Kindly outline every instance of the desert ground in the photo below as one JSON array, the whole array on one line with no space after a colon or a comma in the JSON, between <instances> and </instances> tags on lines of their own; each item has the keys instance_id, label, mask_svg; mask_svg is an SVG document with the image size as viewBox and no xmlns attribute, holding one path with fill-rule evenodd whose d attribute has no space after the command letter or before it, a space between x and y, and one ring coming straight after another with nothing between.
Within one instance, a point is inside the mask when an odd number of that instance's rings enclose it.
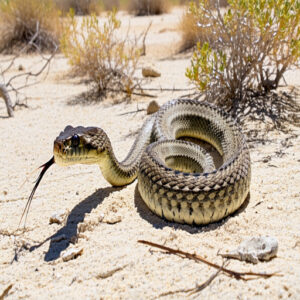
<instances>
[{"instance_id":1,"label":"desert ground","mask_svg":"<svg viewBox=\"0 0 300 300\"><path fill-rule=\"evenodd\" d=\"M135 182L122 188L113 188L105 181L97 165L79 165L68 167L52 166L43 179L33 199L25 229L18 229L19 221L38 172L31 172L51 158L54 138L68 125L97 126L103 128L110 138L118 159L124 158L147 116L145 111L134 111L146 108L152 98L135 96L131 102L121 102L122 94L115 99L91 100L86 96L89 88L81 79L70 77L70 67L62 54L57 54L51 66L47 77L37 84L25 90L28 108L17 107L14 118L7 118L4 102L0 100L0 136L1 140L0 177L0 294L8 299L186 299L300 299L300 128L290 125L287 132L275 130L266 133L264 142L254 141L249 143L252 166L251 192L247 203L236 213L217 223L196 227L168 222L151 213L139 195ZM173 86L179 89L191 88L185 74L185 68L189 65L190 53L176 54L181 38L176 29L182 10L174 9L168 14L158 16L134 17L121 12L120 16L124 29L129 24L138 33L144 30L152 19L152 24L146 40L146 54L141 63L153 63L162 76L147 81L144 86L160 89L168 88L172 90L149 91L160 104L189 93L189 91L172 91ZM222 259L218 254L234 249L245 239L254 236L273 236L278 240L279 248L277 256L270 261L253 264L231 259L227 267L237 271L276 272L281 274L267 279L257 278L248 281L238 280L221 272L206 288L191 295L185 291L205 282L216 270L209 266L138 243L140 239L146 240L198 254L215 263L222 264ZM19 57L10 73L17 74L20 63L26 70L37 63L38 57L32 54ZM299 88L300 70L290 70L285 77L288 85ZM62 256L72 246L81 251L81 255L69 261L63 261ZM49 219L55 212L67 212L62 224L50 224Z\"/></svg>"}]
</instances>

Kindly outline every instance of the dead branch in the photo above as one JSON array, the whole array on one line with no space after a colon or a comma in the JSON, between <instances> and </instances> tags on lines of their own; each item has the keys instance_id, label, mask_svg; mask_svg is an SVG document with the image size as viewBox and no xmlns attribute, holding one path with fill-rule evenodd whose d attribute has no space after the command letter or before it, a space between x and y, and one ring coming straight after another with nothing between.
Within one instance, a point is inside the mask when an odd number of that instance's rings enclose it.
<instances>
[{"instance_id":1,"label":"dead branch","mask_svg":"<svg viewBox=\"0 0 300 300\"><path fill-rule=\"evenodd\" d=\"M9 284L7 288L6 286L6 288L2 293L0 296L0 300L3 300L5 298L12 287L14 285L10 284Z\"/></svg>"},{"instance_id":2,"label":"dead branch","mask_svg":"<svg viewBox=\"0 0 300 300\"><path fill-rule=\"evenodd\" d=\"M146 54L146 47L145 43L148 32L152 24L152 22L151 20L146 30L143 34L143 37L142 46L143 44L142 49L141 56L145 56Z\"/></svg>"},{"instance_id":3,"label":"dead branch","mask_svg":"<svg viewBox=\"0 0 300 300\"><path fill-rule=\"evenodd\" d=\"M196 254L192 254L178 249L178 250L162 245L158 244L148 241L142 240L138 240L138 242L144 244L161 249L167 252L168 253L173 254L190 259L191 259L198 262L202 262L214 268L219 269L228 275L233 277L237 279L241 279L245 281L246 281L254 278L248 278L245 276L251 276L267 278L274 276L281 276L280 274L276 273L267 273L261 272L263 273L247 272L240 272L232 270L211 262L200 256Z\"/></svg>"},{"instance_id":4,"label":"dead branch","mask_svg":"<svg viewBox=\"0 0 300 300\"><path fill-rule=\"evenodd\" d=\"M2 84L0 84L0 98L3 98L6 106L8 115L9 117L13 117L14 116L12 103L8 92L7 89L6 85Z\"/></svg>"},{"instance_id":5,"label":"dead branch","mask_svg":"<svg viewBox=\"0 0 300 300\"><path fill-rule=\"evenodd\" d=\"M8 65L1 71L0 75L2 78L3 83L0 84L0 98L4 99L8 114L9 117L13 117L14 115L13 111L16 106L26 106L26 104L20 102L19 99L20 90L36 84L39 82L38 80L30 83L28 82L31 78L40 76L49 67L50 63L55 55L58 47L53 40L54 50L48 58L44 56L40 49L34 42L40 32L39 27L39 22L37 22L36 27L36 33L32 37L30 41L21 49L19 53L14 56L11 60L5 61L1 61L0 63L8 63ZM15 63L16 59L20 57L21 54L26 52L30 47L35 47L40 56L44 62L39 70L35 72L30 71L15 75L11 77L5 82L5 73L9 71ZM10 96L9 92L14 92L16 96L16 100L13 105ZM19 78L25 78L20 86L14 83L16 79L21 79Z\"/></svg>"},{"instance_id":6,"label":"dead branch","mask_svg":"<svg viewBox=\"0 0 300 300\"><path fill-rule=\"evenodd\" d=\"M138 109L136 110L127 112L119 114L118 115L118 116L129 115L127 114L132 114L144 111L146 111L146 109Z\"/></svg>"},{"instance_id":7,"label":"dead branch","mask_svg":"<svg viewBox=\"0 0 300 300\"><path fill-rule=\"evenodd\" d=\"M194 88L165 88L161 87L157 88L146 88L142 87L144 88L136 88L136 90L147 91L161 91L159 92L165 91L169 91L173 92L178 91L192 91L196 89ZM197 92L198 94L200 93L198 92Z\"/></svg>"},{"instance_id":8,"label":"dead branch","mask_svg":"<svg viewBox=\"0 0 300 300\"><path fill-rule=\"evenodd\" d=\"M197 293L201 291L207 287L218 275L222 270L223 267L225 263L223 263L221 267L206 280L206 281L199 285L197 283L196 287L187 289L181 289L173 291L163 293L158 296L158 297L162 297L179 293L189 293L188 296L193 295L191 294Z\"/></svg>"}]
</instances>

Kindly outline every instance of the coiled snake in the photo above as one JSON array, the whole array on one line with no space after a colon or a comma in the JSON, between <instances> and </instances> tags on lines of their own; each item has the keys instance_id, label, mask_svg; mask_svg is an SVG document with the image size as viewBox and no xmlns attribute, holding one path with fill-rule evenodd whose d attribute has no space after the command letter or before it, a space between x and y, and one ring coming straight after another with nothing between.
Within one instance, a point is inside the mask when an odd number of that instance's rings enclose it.
<instances>
[{"instance_id":1,"label":"coiled snake","mask_svg":"<svg viewBox=\"0 0 300 300\"><path fill-rule=\"evenodd\" d=\"M131 183L138 176L138 189L142 198L152 212L171 221L182 223L201 225L217 221L236 211L244 201L249 193L250 179L250 156L245 140L239 128L231 117L218 108L207 103L191 100L173 100L162 106L159 111L145 122L126 158L121 163L116 159L109 139L102 129L94 127L77 127L67 126L54 141L54 157L45 165L38 182L48 167L54 162L61 166L76 164L98 164L106 180L114 186L121 186ZM209 143L216 149L223 158L223 162L219 168L215 167L211 155L197 144L178 139L183 137L190 137L200 139ZM31 196L31 200L35 190L36 185Z\"/></svg>"}]
</instances>

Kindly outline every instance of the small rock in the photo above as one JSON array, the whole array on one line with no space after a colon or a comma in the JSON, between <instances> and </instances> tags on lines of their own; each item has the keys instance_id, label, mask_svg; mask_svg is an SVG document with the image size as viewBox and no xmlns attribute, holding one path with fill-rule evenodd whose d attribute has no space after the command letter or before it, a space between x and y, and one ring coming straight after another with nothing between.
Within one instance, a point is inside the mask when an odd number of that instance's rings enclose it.
<instances>
[{"instance_id":1,"label":"small rock","mask_svg":"<svg viewBox=\"0 0 300 300\"><path fill-rule=\"evenodd\" d=\"M147 108L147 115L152 114L158 111L160 107L158 103L154 100L150 102Z\"/></svg>"},{"instance_id":2,"label":"small rock","mask_svg":"<svg viewBox=\"0 0 300 300\"><path fill-rule=\"evenodd\" d=\"M56 212L50 217L49 222L51 224L55 223L59 224L63 223L64 220L67 213L67 211L65 210L61 210L57 212Z\"/></svg>"},{"instance_id":3,"label":"small rock","mask_svg":"<svg viewBox=\"0 0 300 300\"><path fill-rule=\"evenodd\" d=\"M8 192L7 190L3 190L4 197L5 196L9 193Z\"/></svg>"},{"instance_id":4,"label":"small rock","mask_svg":"<svg viewBox=\"0 0 300 300\"><path fill-rule=\"evenodd\" d=\"M83 252L83 248L77 249L79 248L69 248L69 249L65 251L62 255L62 260L65 262L76 258L82 254Z\"/></svg>"},{"instance_id":5,"label":"small rock","mask_svg":"<svg viewBox=\"0 0 300 300\"><path fill-rule=\"evenodd\" d=\"M121 222L122 220L121 216L117 215L119 216L113 216L112 218L104 220L103 222L109 224L115 224Z\"/></svg>"},{"instance_id":6,"label":"small rock","mask_svg":"<svg viewBox=\"0 0 300 300\"><path fill-rule=\"evenodd\" d=\"M271 160L271 157L269 156L265 157L264 157L262 161L263 163L267 163L268 162Z\"/></svg>"},{"instance_id":7,"label":"small rock","mask_svg":"<svg viewBox=\"0 0 300 300\"><path fill-rule=\"evenodd\" d=\"M161 73L152 65L147 65L149 66L144 66L142 69L142 75L145 77L160 77L161 75Z\"/></svg>"},{"instance_id":8,"label":"small rock","mask_svg":"<svg viewBox=\"0 0 300 300\"><path fill-rule=\"evenodd\" d=\"M276 256L278 249L278 241L273 237L264 236L266 237L253 237L242 242L237 249L225 254L221 254L222 257L231 258L235 258L244 261L251 262L255 264L259 261L267 261Z\"/></svg>"},{"instance_id":9,"label":"small rock","mask_svg":"<svg viewBox=\"0 0 300 300\"><path fill-rule=\"evenodd\" d=\"M18 71L24 71L25 69L23 65L21 63L18 67Z\"/></svg>"},{"instance_id":10,"label":"small rock","mask_svg":"<svg viewBox=\"0 0 300 300\"><path fill-rule=\"evenodd\" d=\"M98 217L98 221L101 222L103 221L104 217L104 213L100 213Z\"/></svg>"},{"instance_id":11,"label":"small rock","mask_svg":"<svg viewBox=\"0 0 300 300\"><path fill-rule=\"evenodd\" d=\"M78 240L78 236L77 235L73 235L70 239L70 243L75 244L76 244Z\"/></svg>"}]
</instances>

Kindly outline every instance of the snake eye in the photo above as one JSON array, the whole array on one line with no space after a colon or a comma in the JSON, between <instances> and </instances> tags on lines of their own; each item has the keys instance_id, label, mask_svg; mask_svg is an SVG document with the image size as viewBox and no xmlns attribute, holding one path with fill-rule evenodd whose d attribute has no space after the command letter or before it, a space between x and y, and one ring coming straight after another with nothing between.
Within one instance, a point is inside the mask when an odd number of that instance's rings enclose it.
<instances>
[{"instance_id":1,"label":"snake eye","mask_svg":"<svg viewBox=\"0 0 300 300\"><path fill-rule=\"evenodd\" d=\"M75 135L72 136L71 141L73 147L77 147L79 145L80 141L80 140L79 136L75 134Z\"/></svg>"}]
</instances>

